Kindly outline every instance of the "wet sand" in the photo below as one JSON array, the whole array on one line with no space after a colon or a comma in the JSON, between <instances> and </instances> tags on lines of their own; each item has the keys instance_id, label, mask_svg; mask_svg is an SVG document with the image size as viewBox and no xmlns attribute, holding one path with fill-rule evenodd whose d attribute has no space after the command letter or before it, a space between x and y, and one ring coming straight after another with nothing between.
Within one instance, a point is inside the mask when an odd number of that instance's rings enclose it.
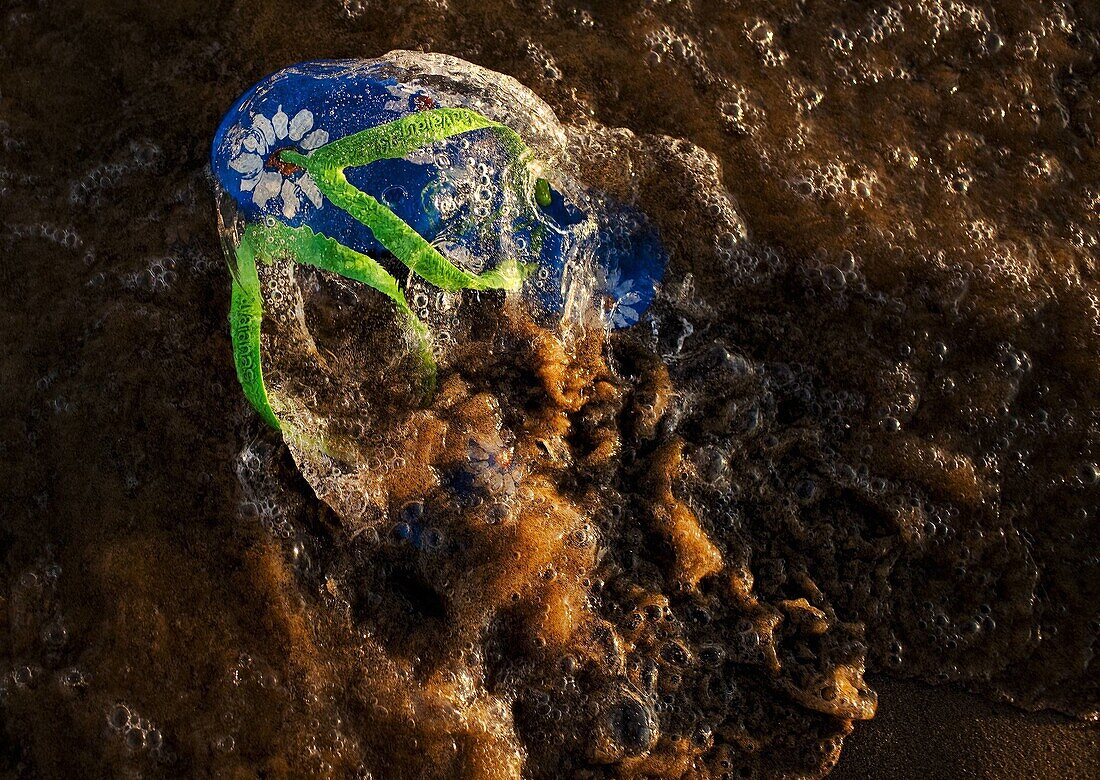
<instances>
[{"instance_id":1,"label":"wet sand","mask_svg":"<svg viewBox=\"0 0 1100 780\"><path fill-rule=\"evenodd\" d=\"M1041 778L1045 780L1076 780L1094 776L1100 761L1100 732L1096 726L1048 713L1025 714L1012 707L948 687L933 688L924 684L881 678L870 679L879 694L879 710L875 719L856 731L846 741L841 760L830 777L845 780L879 778L916 779L979 778L995 780L1002 778Z\"/></svg>"}]
</instances>

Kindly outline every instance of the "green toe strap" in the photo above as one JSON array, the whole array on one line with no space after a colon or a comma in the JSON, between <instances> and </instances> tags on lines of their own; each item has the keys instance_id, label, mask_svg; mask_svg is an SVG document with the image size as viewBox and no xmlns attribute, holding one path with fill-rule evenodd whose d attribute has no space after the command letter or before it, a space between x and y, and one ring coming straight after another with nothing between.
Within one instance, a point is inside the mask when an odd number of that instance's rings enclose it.
<instances>
[{"instance_id":1,"label":"green toe strap","mask_svg":"<svg viewBox=\"0 0 1100 780\"><path fill-rule=\"evenodd\" d=\"M268 423L277 429L282 429L279 421L271 408L263 379L260 348L260 335L262 319L262 296L250 236L246 233L236 251L236 261L229 318L236 371L246 398Z\"/></svg>"},{"instance_id":2,"label":"green toe strap","mask_svg":"<svg viewBox=\"0 0 1100 780\"><path fill-rule=\"evenodd\" d=\"M478 276L459 269L390 209L346 180L345 168L364 166L377 160L399 158L445 138L483 128L497 131L508 152L515 156L510 185L518 190L531 186L539 204L548 198L548 186L542 178L531 184L529 163L532 155L518 135L509 128L469 110L440 108L418 113L338 139L306 155L287 150L282 153L282 160L307 170L321 192L333 205L343 210L370 229L377 241L418 276L445 290L517 290L535 267L511 258ZM282 426L273 410L263 380L260 345L262 317L262 292L257 270L257 259L265 264L281 258L329 271L370 286L390 298L406 321L418 346L427 394L434 392L436 369L428 328L414 315L396 279L375 260L305 226L295 228L271 218L263 224L248 225L236 250L230 317L236 371L247 399L268 423L281 430Z\"/></svg>"},{"instance_id":3,"label":"green toe strap","mask_svg":"<svg viewBox=\"0 0 1100 780\"><path fill-rule=\"evenodd\" d=\"M415 273L431 283L447 291L500 289L517 290L534 268L511 259L480 276L459 269L403 220L373 197L350 184L343 171L350 167L361 167L382 159L401 158L416 150L455 135L481 129L492 129L498 132L507 150L517 158L513 186L521 187L531 153L516 133L506 126L488 119L470 110L440 108L413 114L383 125L367 129L332 142L308 155L289 150L282 153L282 159L307 170L325 197L371 230L376 240Z\"/></svg>"}]
</instances>

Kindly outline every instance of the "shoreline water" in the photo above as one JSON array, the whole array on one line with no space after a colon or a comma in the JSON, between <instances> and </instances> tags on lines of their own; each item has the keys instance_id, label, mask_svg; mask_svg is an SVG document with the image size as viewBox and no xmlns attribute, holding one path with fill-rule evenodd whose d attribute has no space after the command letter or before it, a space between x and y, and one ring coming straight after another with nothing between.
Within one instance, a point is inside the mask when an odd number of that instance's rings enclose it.
<instances>
[{"instance_id":1,"label":"shoreline water","mask_svg":"<svg viewBox=\"0 0 1100 780\"><path fill-rule=\"evenodd\" d=\"M242 2L14 2L0 22L0 322L9 347L0 353L0 653L1 771L18 776L268 770L275 775L375 770L374 777L461 768L494 776L529 754L528 771L552 774L561 755L599 776L631 751L666 750L649 771L675 777L689 757L728 745L731 766L766 775L825 770L840 753L837 777L927 771L985 777L1080 776L1096 758L1095 724L1014 709L944 687L892 681L889 674L963 683L992 695L1096 717L1097 549L1100 210L1098 11L1087 4L939 4L559 2ZM206 157L219 116L248 84L289 63L317 57L371 57L399 47L445 51L515 77L549 103L567 127L583 172L608 191L628 194L659 223L674 257L648 327L570 354L519 316L492 330L504 310L495 298L467 304L467 361L450 365L454 406L435 416L476 431L478 448L438 456L494 490L507 480L484 466L516 443L480 429L502 426L562 447L526 461L544 467L535 491L556 507L594 509L589 534L566 535L556 585L515 576L556 595L554 618L520 616L514 633L569 647L570 604L597 603L604 643L637 666L607 676L655 673L654 692L624 698L611 721L555 719L543 696L568 678L604 692L598 640L558 657L496 633L479 646L475 611L455 609L447 584L472 585L398 543L432 539L396 510L392 525L356 526L362 507L333 506L240 397L226 325L229 279L218 243ZM301 277L322 343L335 348L349 395L393 352L397 331L357 332L354 314L373 304L319 277ZM341 419L348 440L371 445L367 413ZM308 375L298 354L274 361L287 382ZM387 424L409 410L380 402L369 413ZM532 536L515 549L535 558L551 548ZM579 574L599 541L599 578ZM660 628L642 637L626 604ZM880 693L877 718L846 731ZM487 356L500 342L516 350L513 362ZM523 692L511 711L493 695ZM461 505L446 530L463 531ZM483 545L484 561L510 546Z\"/></svg>"}]
</instances>

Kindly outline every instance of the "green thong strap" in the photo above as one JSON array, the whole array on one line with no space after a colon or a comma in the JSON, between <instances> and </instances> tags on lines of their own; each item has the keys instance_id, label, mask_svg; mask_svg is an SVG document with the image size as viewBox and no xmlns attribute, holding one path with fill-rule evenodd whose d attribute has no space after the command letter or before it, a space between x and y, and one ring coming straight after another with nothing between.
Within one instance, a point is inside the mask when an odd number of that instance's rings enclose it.
<instances>
[{"instance_id":1,"label":"green thong strap","mask_svg":"<svg viewBox=\"0 0 1100 780\"><path fill-rule=\"evenodd\" d=\"M434 392L436 371L428 329L413 312L397 282L377 261L305 226L293 228L273 220L267 223L247 226L237 249L230 317L234 356L238 377L247 399L268 423L280 430L281 426L270 404L262 373L260 338L263 312L261 291L256 260L269 264L280 258L289 258L301 264L313 266L365 284L390 298L404 317L418 345L426 393Z\"/></svg>"},{"instance_id":2,"label":"green thong strap","mask_svg":"<svg viewBox=\"0 0 1100 780\"><path fill-rule=\"evenodd\" d=\"M413 272L444 290L517 290L533 269L533 264L523 264L512 258L477 276L459 269L387 207L349 183L343 170L383 159L403 157L420 148L458 134L486 128L495 129L518 164L511 166L513 188L527 187L531 153L515 131L467 109L440 109L421 112L335 140L305 156L290 150L282 152L283 161L305 168L331 203L344 210L371 230L376 239ZM390 297L404 317L418 342L427 395L434 391L436 372L429 331L410 308L396 280L377 261L305 226L294 228L270 218L263 224L248 225L235 252L230 320L236 370L246 398L268 423L280 431L282 427L272 408L263 379L260 345L263 298L255 261L269 263L281 257L332 272L367 285ZM535 200L542 204L549 186L540 178L534 184Z\"/></svg>"},{"instance_id":3,"label":"green thong strap","mask_svg":"<svg viewBox=\"0 0 1100 780\"><path fill-rule=\"evenodd\" d=\"M230 314L231 334L236 372L246 398L267 422L277 429L282 429L278 419L271 408L263 379L260 348L260 335L262 320L262 297L251 236L249 227L236 250L236 262L233 275Z\"/></svg>"},{"instance_id":4,"label":"green thong strap","mask_svg":"<svg viewBox=\"0 0 1100 780\"><path fill-rule=\"evenodd\" d=\"M466 109L439 108L420 112L336 140L306 156L290 149L281 153L282 160L307 170L323 194L333 203L370 229L376 240L419 276L447 291L500 289L516 290L534 268L510 257L493 269L476 276L458 268L390 209L373 197L350 184L344 172L348 167L361 167L382 159L401 158L416 150L452 136L489 127L498 132L508 152L515 156L517 164L512 166L514 187L523 187L531 153L516 133L506 126Z\"/></svg>"}]
</instances>

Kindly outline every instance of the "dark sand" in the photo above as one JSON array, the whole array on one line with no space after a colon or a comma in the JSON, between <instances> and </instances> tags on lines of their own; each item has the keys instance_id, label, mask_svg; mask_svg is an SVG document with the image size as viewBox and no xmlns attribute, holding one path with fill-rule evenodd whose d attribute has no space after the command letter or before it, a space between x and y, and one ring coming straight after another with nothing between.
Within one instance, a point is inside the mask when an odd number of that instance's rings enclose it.
<instances>
[{"instance_id":1,"label":"dark sand","mask_svg":"<svg viewBox=\"0 0 1100 780\"><path fill-rule=\"evenodd\" d=\"M842 758L830 777L839 780L883 779L904 780L947 780L954 778L1072 780L1097 777L1100 770L1100 731L1095 724L1084 723L1051 713L1024 713L1015 708L946 686L942 687L873 676L869 680L879 695L879 709L875 719L859 727L845 742Z\"/></svg>"}]
</instances>

